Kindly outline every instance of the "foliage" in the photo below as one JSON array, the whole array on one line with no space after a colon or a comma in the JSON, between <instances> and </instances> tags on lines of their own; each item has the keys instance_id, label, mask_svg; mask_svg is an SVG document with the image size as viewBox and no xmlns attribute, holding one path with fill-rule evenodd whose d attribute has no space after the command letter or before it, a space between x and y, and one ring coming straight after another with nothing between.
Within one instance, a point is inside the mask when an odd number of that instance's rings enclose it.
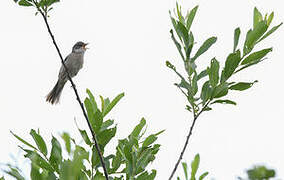
<instances>
[{"instance_id":1,"label":"foliage","mask_svg":"<svg viewBox=\"0 0 284 180\"><path fill-rule=\"evenodd\" d=\"M202 173L199 177L199 178L196 177L197 169L198 171L200 161L200 157L198 153L197 155L195 155L194 159L191 164L191 169L190 178L189 176L188 167L186 162L183 162L182 164L184 172L185 178L185 180L202 180L210 173L206 172ZM181 180L181 178L179 177L177 177L177 180Z\"/></svg>"},{"instance_id":2,"label":"foliage","mask_svg":"<svg viewBox=\"0 0 284 180\"><path fill-rule=\"evenodd\" d=\"M198 48L195 54L192 54L192 51L195 46L194 35L190 28L191 27L198 8L198 6L195 7L184 16L181 11L181 7L177 4L174 17L170 11L170 16L174 31L170 29L171 37L182 59L187 76L183 76L171 62L167 61L166 63L167 67L174 71L180 79L180 82L175 84L182 92L186 97L189 104L186 106L188 110L192 112L195 116L203 111L212 110L211 105L218 103L223 104L231 104L236 105L236 102L225 98L230 91L243 91L249 89L257 81L249 82L233 82L229 80L233 75L249 67L257 64L263 61L268 53L272 51L272 48L267 48L253 52L255 46L270 35L282 25L282 23L268 30L274 16L273 12L268 16L267 14L263 17L261 13L256 8L254 9L253 28L248 30L244 44L242 48L239 48L239 40L241 32L240 28L236 28L234 34L233 51L227 55L225 65L222 69L219 62L215 57L211 59L209 66L205 69L200 71L197 70L198 58L204 53L210 49L210 47L216 43L218 37L210 37Z\"/></svg>"},{"instance_id":3,"label":"foliage","mask_svg":"<svg viewBox=\"0 0 284 180\"><path fill-rule=\"evenodd\" d=\"M38 11L36 12L36 16L39 11L44 12L45 16L47 16L49 12L53 9L52 5L55 3L60 2L60 0L14 0L15 3L19 3L17 4L21 6L32 7L36 7Z\"/></svg>"},{"instance_id":4,"label":"foliage","mask_svg":"<svg viewBox=\"0 0 284 180\"><path fill-rule=\"evenodd\" d=\"M271 178L276 177L276 175L275 170L271 169L266 168L268 167L262 166L255 166L252 168L247 170L246 172L248 176L248 179L251 180L269 180ZM244 180L244 179L239 177L240 180Z\"/></svg>"},{"instance_id":5,"label":"foliage","mask_svg":"<svg viewBox=\"0 0 284 180\"><path fill-rule=\"evenodd\" d=\"M274 16L273 11L268 17L267 13L264 18L257 8L254 8L253 27L247 31L243 47L239 47L239 41L241 33L240 28L236 28L234 32L233 49L227 56L224 67L221 67L219 62L216 57L212 58L207 68L200 70L198 68L198 59L216 43L217 37L209 37L197 50L195 54L192 53L196 43L194 40L194 35L191 29L192 24L199 6L195 7L184 16L180 7L177 2L175 11L173 16L170 11L170 16L173 27L170 31L171 37L178 51L184 66L187 75L182 75L176 67L170 61L166 61L166 66L175 72L181 81L175 84L186 97L188 103L186 107L187 110L193 113L193 120L187 137L184 146L176 164L170 176L169 180L172 178L177 168L188 145L188 141L193 131L196 120L202 112L212 110L212 106L215 104L227 104L236 105L237 103L232 100L226 98L230 91L243 91L248 89L258 81L248 82L234 82L230 80L233 75L241 71L259 63L266 59L267 54L272 51L271 47L256 51L253 51L255 46L270 35L280 27L282 23L268 30Z\"/></svg>"},{"instance_id":6,"label":"foliage","mask_svg":"<svg viewBox=\"0 0 284 180\"><path fill-rule=\"evenodd\" d=\"M110 175L113 180L133 180L154 179L157 171L153 169L150 173L145 168L154 160L156 155L160 148L160 144L154 144L158 137L163 131L145 137L144 135L146 130L143 130L146 124L144 117L127 138L119 140L114 154L105 155L104 152L106 146L116 134L117 128L112 119L105 119L106 116L125 94L122 93L115 97L111 102L109 98L104 98L100 95L101 103L101 107L99 108L93 94L87 89L88 96L84 102L92 128L96 133L97 140L104 157L105 164ZM81 129L77 127L83 139L84 145L77 143L69 134L65 132L61 134L61 140L53 136L51 142L51 150L49 150L45 140L40 134L40 132L32 129L30 134L34 141L34 143L25 140L12 132L15 137L25 145L25 147L19 146L25 153L24 157L30 159L31 165L30 178L33 180L56 180L54 179L69 180L76 179L85 180L92 179L96 180L105 179L100 169L101 165L98 154L86 130ZM25 179L20 170L16 168L9 166L9 170L5 172L18 180ZM63 141L64 147L60 141Z\"/></svg>"}]
</instances>

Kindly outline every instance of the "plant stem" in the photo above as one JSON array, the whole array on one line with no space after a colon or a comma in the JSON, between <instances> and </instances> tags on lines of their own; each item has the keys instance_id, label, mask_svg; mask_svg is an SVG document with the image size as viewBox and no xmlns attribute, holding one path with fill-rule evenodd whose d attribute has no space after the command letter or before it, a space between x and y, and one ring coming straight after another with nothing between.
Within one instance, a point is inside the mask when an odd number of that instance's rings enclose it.
<instances>
[{"instance_id":1,"label":"plant stem","mask_svg":"<svg viewBox=\"0 0 284 180\"><path fill-rule=\"evenodd\" d=\"M54 45L61 60L61 62L67 74L68 79L70 82L74 91L77 100L80 106L84 116L87 122L88 126L90 130L94 141L95 147L98 153L104 172L104 173L106 180L109 180L108 174L105 163L104 162L103 156L100 149L95 133L92 128L87 115L86 111L77 91L76 86L73 81L64 62L64 60L56 42L53 34L51 31L50 27L47 20L47 17L41 9L37 6L38 11L39 11L43 18L47 28L49 35L50 35ZM37 5L37 3L35 1L34 3Z\"/></svg>"},{"instance_id":2,"label":"plant stem","mask_svg":"<svg viewBox=\"0 0 284 180\"><path fill-rule=\"evenodd\" d=\"M187 146L190 138L192 134L194 126L195 126L196 121L202 112L203 112L210 102L209 100L202 109L195 115L195 113L193 109L193 114L194 118L192 123L188 134L186 138L186 140L180 155L178 159L170 176L168 180L171 180L173 177L176 171L179 164L182 159Z\"/></svg>"}]
</instances>

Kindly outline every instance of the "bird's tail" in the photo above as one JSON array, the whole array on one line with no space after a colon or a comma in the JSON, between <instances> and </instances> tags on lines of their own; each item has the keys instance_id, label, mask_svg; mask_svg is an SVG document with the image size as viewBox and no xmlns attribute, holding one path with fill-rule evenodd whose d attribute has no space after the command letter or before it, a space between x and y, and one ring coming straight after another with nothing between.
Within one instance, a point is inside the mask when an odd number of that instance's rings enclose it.
<instances>
[{"instance_id":1,"label":"bird's tail","mask_svg":"<svg viewBox=\"0 0 284 180\"><path fill-rule=\"evenodd\" d=\"M59 79L54 87L46 97L46 101L52 104L57 104L59 101L61 94L61 93L66 82L67 81L61 81Z\"/></svg>"}]
</instances>

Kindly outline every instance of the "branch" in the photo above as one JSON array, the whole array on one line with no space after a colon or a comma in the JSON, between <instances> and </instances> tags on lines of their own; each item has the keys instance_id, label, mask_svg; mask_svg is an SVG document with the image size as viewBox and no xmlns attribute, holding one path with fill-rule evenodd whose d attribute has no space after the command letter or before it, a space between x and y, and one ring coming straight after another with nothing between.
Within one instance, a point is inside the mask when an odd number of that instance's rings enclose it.
<instances>
[{"instance_id":1,"label":"branch","mask_svg":"<svg viewBox=\"0 0 284 180\"><path fill-rule=\"evenodd\" d=\"M173 177L176 171L178 166L180 163L180 162L182 159L187 146L190 138L192 134L194 126L195 126L196 121L202 112L203 112L210 102L209 100L205 105L199 112L199 113L195 115L195 114L193 110L194 116L194 118L192 123L188 134L184 145L180 155L177 162L176 163L172 172L168 180L171 180Z\"/></svg>"},{"instance_id":2,"label":"branch","mask_svg":"<svg viewBox=\"0 0 284 180\"><path fill-rule=\"evenodd\" d=\"M51 31L50 27L48 23L46 14L43 13L41 9L37 7L37 8L39 12L42 16L46 25L48 32L52 39L54 45L61 60L61 62L67 74L68 80L69 80L71 84L75 94L78 102L80 106L87 123L92 135L96 150L97 150L104 172L104 173L106 180L109 180L108 174L105 163L104 162L103 156L100 149L95 133L92 128L87 115L86 111L82 102L79 96L78 92L74 83L72 79L64 62L64 60L56 42L54 36ZM37 5L37 4L35 1L34 3Z\"/></svg>"}]
</instances>

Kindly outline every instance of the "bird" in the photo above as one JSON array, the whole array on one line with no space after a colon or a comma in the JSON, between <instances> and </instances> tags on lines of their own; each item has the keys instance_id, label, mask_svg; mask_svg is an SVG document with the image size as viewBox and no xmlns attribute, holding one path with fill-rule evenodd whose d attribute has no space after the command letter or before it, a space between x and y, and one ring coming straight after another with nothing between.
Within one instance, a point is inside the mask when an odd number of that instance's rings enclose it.
<instances>
[{"instance_id":1,"label":"bird","mask_svg":"<svg viewBox=\"0 0 284 180\"><path fill-rule=\"evenodd\" d=\"M84 55L86 51L89 48L85 47L89 44L81 41L79 41L73 46L72 51L69 55L65 58L64 63L66 67L71 78L72 78L78 74L79 70L83 67L84 59ZM68 76L64 66L63 67L63 63L60 69L57 82L53 88L48 94L46 97L46 101L54 105L59 103L60 97L65 84L68 80Z\"/></svg>"}]
</instances>

